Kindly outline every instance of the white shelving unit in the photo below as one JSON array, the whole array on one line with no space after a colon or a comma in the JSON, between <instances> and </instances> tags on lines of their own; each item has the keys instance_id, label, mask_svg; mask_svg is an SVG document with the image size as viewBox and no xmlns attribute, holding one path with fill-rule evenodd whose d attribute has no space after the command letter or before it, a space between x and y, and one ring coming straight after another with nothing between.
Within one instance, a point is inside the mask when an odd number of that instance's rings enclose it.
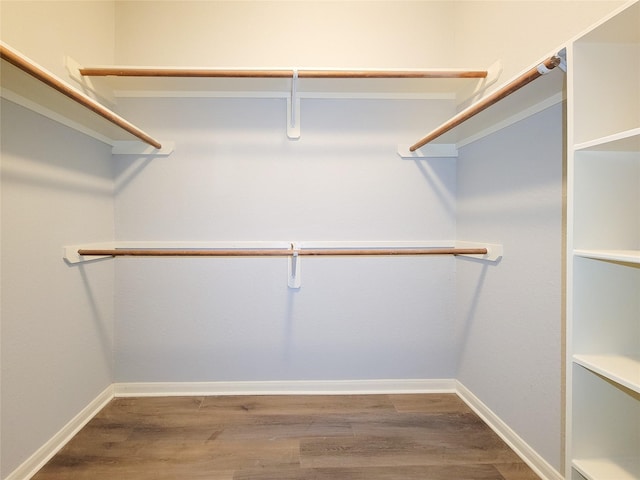
<instances>
[{"instance_id":1,"label":"white shelving unit","mask_svg":"<svg viewBox=\"0 0 640 480\"><path fill-rule=\"evenodd\" d=\"M568 162L567 373L567 449L566 478L575 480L640 479L640 2L631 2L569 45L568 56Z\"/></svg>"}]
</instances>

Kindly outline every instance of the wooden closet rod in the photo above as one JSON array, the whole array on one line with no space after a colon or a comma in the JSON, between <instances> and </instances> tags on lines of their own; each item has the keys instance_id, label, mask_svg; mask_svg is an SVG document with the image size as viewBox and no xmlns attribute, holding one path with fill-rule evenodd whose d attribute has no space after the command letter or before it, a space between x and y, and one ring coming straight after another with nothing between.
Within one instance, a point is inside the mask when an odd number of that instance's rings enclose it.
<instances>
[{"instance_id":1,"label":"wooden closet rod","mask_svg":"<svg viewBox=\"0 0 640 480\"><path fill-rule=\"evenodd\" d=\"M295 71L291 69L261 70L169 68L133 67L93 67L78 69L83 76L125 76L148 77L177 77L234 78L293 78ZM484 71L429 70L407 70L401 71L383 70L309 70L300 69L297 73L298 78L486 78L488 73Z\"/></svg>"},{"instance_id":2,"label":"wooden closet rod","mask_svg":"<svg viewBox=\"0 0 640 480\"><path fill-rule=\"evenodd\" d=\"M403 248L339 249L302 249L298 250L288 249L127 249L79 249L78 254L82 256L194 256L223 257L234 257L285 256L379 256L408 255L483 255L488 253L487 248Z\"/></svg>"},{"instance_id":3,"label":"wooden closet rod","mask_svg":"<svg viewBox=\"0 0 640 480\"><path fill-rule=\"evenodd\" d=\"M562 62L559 56L551 56L539 65L529 70L511 82L487 97L456 115L450 120L434 130L409 148L410 151L413 152L440 136L456 127L514 92L558 66Z\"/></svg>"},{"instance_id":4,"label":"wooden closet rod","mask_svg":"<svg viewBox=\"0 0 640 480\"><path fill-rule=\"evenodd\" d=\"M147 134L91 98L84 95L40 67L31 62L20 54L4 44L0 42L0 57L43 83L73 100L84 107L90 110L126 131L146 143L158 149L162 148L161 144Z\"/></svg>"}]
</instances>

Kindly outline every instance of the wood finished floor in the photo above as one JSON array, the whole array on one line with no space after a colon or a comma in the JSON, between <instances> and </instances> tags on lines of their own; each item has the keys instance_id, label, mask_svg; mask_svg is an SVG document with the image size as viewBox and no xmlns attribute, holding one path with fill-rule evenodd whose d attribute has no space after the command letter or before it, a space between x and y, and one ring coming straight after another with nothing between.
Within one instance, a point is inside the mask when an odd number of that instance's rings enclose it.
<instances>
[{"instance_id":1,"label":"wood finished floor","mask_svg":"<svg viewBox=\"0 0 640 480\"><path fill-rule=\"evenodd\" d=\"M454 394L294 396L233 396L126 398L114 399L34 476L33 480L171 479L190 480L390 480L394 479L469 480L533 480L539 478Z\"/></svg>"}]
</instances>

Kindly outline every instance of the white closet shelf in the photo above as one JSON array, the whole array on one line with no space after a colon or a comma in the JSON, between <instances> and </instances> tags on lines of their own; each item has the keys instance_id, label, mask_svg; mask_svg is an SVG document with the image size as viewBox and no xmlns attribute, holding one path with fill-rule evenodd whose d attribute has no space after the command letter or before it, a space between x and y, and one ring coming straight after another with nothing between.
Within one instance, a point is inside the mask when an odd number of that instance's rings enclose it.
<instances>
[{"instance_id":1,"label":"white closet shelf","mask_svg":"<svg viewBox=\"0 0 640 480\"><path fill-rule=\"evenodd\" d=\"M636 392L640 393L640 354L632 355L606 354L578 354L573 356L574 362L592 371Z\"/></svg>"},{"instance_id":2,"label":"white closet shelf","mask_svg":"<svg viewBox=\"0 0 640 480\"><path fill-rule=\"evenodd\" d=\"M9 100L100 140L113 146L123 146L118 142L132 142L136 145L148 146L150 150L144 149L147 153L166 154L167 152L159 141L92 98L68 84L55 75L3 42L0 42L0 56L2 60L0 69L1 77L1 96ZM134 147L139 151L140 147Z\"/></svg>"},{"instance_id":3,"label":"white closet shelf","mask_svg":"<svg viewBox=\"0 0 640 480\"><path fill-rule=\"evenodd\" d=\"M394 100L415 99L440 99L455 100L458 104L474 95L478 94L497 81L502 69L501 62L496 62L486 70L444 69L356 69L286 68L265 69L249 68L219 68L152 66L82 66L68 57L66 63L72 77L86 88L103 98L124 97L198 97L263 98L282 98L287 100L287 117L286 124L287 136L291 139L301 138L300 99L307 98L390 99Z\"/></svg>"},{"instance_id":4,"label":"white closet shelf","mask_svg":"<svg viewBox=\"0 0 640 480\"><path fill-rule=\"evenodd\" d=\"M86 84L84 78L99 79L98 83L112 90L107 95L112 94L116 97L229 97L286 98L291 95L292 79L296 79L296 93L301 98L367 98L398 99L457 99L461 101L496 81L501 71L501 62L497 62L488 69L354 69L298 68L219 68L152 66L78 66L76 79ZM78 65L73 60L68 59L68 65Z\"/></svg>"},{"instance_id":5,"label":"white closet shelf","mask_svg":"<svg viewBox=\"0 0 640 480\"><path fill-rule=\"evenodd\" d=\"M574 150L594 151L640 151L640 128L637 128L621 132L575 145Z\"/></svg>"},{"instance_id":6,"label":"white closet shelf","mask_svg":"<svg viewBox=\"0 0 640 480\"><path fill-rule=\"evenodd\" d=\"M541 60L532 67L527 69L499 86L489 95L480 98L446 122L409 147L409 153L398 152L403 157L412 157L419 149L431 144L450 144L458 148L504 128L565 100L564 75L556 70L566 69L564 59L565 51L563 47L558 53Z\"/></svg>"},{"instance_id":7,"label":"white closet shelf","mask_svg":"<svg viewBox=\"0 0 640 480\"><path fill-rule=\"evenodd\" d=\"M440 242L402 241L328 242L330 241L296 242L239 241L235 242L117 242L67 246L63 247L63 258L69 265L119 256L140 257L284 257L288 260L288 287L298 289L301 285L301 257L306 256L405 256L443 255L466 256L495 263L499 262L503 254L503 245L469 242L447 241Z\"/></svg>"},{"instance_id":8,"label":"white closet shelf","mask_svg":"<svg viewBox=\"0 0 640 480\"><path fill-rule=\"evenodd\" d=\"M191 242L151 242L122 241L72 245L63 247L63 259L69 263L78 263L95 259L116 256L174 256L178 257L191 256L285 257L290 256L390 256L423 255L427 254L468 256L494 262L500 261L503 254L503 246L499 244L459 241L363 241L359 242L347 241L275 241Z\"/></svg>"},{"instance_id":9,"label":"white closet shelf","mask_svg":"<svg viewBox=\"0 0 640 480\"><path fill-rule=\"evenodd\" d=\"M582 257L600 260L629 263L636 264L640 264L640 250L616 250L594 249L574 249L574 255Z\"/></svg>"},{"instance_id":10,"label":"white closet shelf","mask_svg":"<svg viewBox=\"0 0 640 480\"><path fill-rule=\"evenodd\" d=\"M640 457L621 457L619 458L605 458L583 459L577 459L573 461L573 467L583 475L588 480L637 480L640 476Z\"/></svg>"}]
</instances>

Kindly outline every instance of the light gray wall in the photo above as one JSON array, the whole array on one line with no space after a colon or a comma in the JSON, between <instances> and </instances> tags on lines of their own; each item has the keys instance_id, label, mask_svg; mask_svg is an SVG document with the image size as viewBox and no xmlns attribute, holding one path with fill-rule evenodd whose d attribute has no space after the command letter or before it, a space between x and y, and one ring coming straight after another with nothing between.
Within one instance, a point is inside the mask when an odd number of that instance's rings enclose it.
<instances>
[{"instance_id":1,"label":"light gray wall","mask_svg":"<svg viewBox=\"0 0 640 480\"><path fill-rule=\"evenodd\" d=\"M461 259L456 263L457 320L460 336L458 379L554 467L561 472L562 432L562 359L563 171L563 109L558 105L470 145L460 150L457 181L458 237L504 244L504 257L498 266L488 266Z\"/></svg>"},{"instance_id":2,"label":"light gray wall","mask_svg":"<svg viewBox=\"0 0 640 480\"><path fill-rule=\"evenodd\" d=\"M116 227L118 240L279 240L290 241L451 240L455 233L455 162L450 160L414 163L401 160L395 150L402 138L418 138L425 127L454 112L453 101L301 100L302 137L295 142L285 139L286 103L281 99L190 99L141 100L127 99L120 102L121 109L160 136L178 142L172 158L148 163L116 194ZM246 259L199 261L122 261L117 264L117 327L116 374L118 381L371 379L390 378L450 378L454 371L452 259L321 259L303 259L301 291L287 289L285 259ZM168 2L152 5L142 1L117 3L117 61L125 63L263 67L274 66L316 66L353 68L434 66L445 64L453 49L452 6L446 2ZM145 33L137 27L143 18L161 27ZM121 158L122 179L137 168ZM189 24L189 35L174 27Z\"/></svg>"},{"instance_id":3,"label":"light gray wall","mask_svg":"<svg viewBox=\"0 0 640 480\"><path fill-rule=\"evenodd\" d=\"M1 440L0 477L4 478L37 450L113 382L113 314L114 268L110 261L75 267L68 267L62 259L62 245L113 239L114 234L113 191L113 170L110 147L2 99L1 112L1 286L0 312L1 378ZM112 62L114 52L114 2L34 2L1 0L0 11L2 40L62 78L67 78L63 57L70 55L81 61Z\"/></svg>"},{"instance_id":4,"label":"light gray wall","mask_svg":"<svg viewBox=\"0 0 640 480\"><path fill-rule=\"evenodd\" d=\"M181 99L130 99L121 102L122 109L162 137L176 139L177 149L171 157L148 162L119 158L116 200L116 233L118 240L181 241L255 240L312 241L354 241L451 240L455 234L455 159L433 159L416 162L403 160L395 153L395 139L415 127L410 126L429 106L432 114L450 103L349 100L302 100L303 133L298 141L288 141L284 135L285 100ZM299 291L287 289L287 259L250 258L224 259L119 259L116 263L116 381L311 380L406 378L451 378L455 370L452 258L302 258L302 286Z\"/></svg>"},{"instance_id":5,"label":"light gray wall","mask_svg":"<svg viewBox=\"0 0 640 480\"><path fill-rule=\"evenodd\" d=\"M113 237L113 174L109 147L3 99L1 121L1 285L2 473L2 479L22 463L113 382L113 262L100 262L70 267L62 260L62 247L69 244L107 240Z\"/></svg>"}]
</instances>

